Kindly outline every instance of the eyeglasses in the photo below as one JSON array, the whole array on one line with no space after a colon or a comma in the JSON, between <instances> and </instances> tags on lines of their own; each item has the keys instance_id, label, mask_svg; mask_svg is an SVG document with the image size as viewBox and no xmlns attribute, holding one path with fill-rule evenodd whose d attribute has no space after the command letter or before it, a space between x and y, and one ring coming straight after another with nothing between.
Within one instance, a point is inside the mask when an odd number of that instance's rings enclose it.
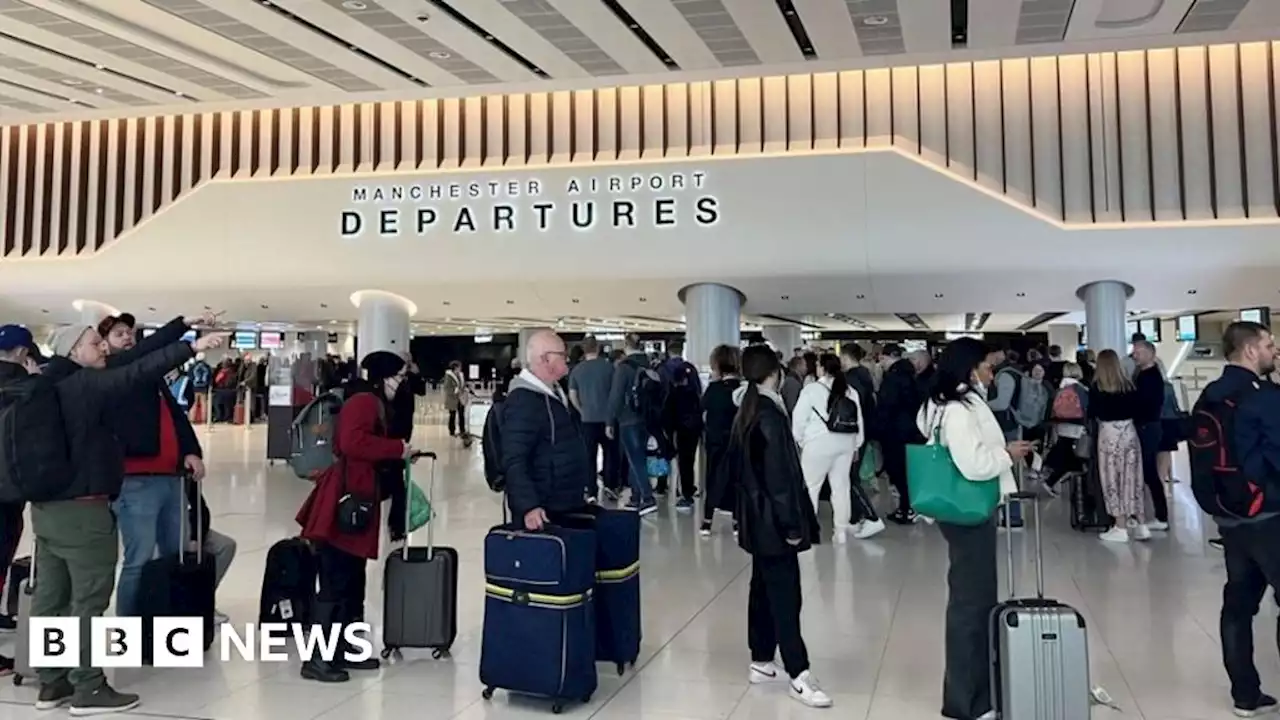
<instances>
[{"instance_id":1,"label":"eyeglasses","mask_svg":"<svg viewBox=\"0 0 1280 720\"><path fill-rule=\"evenodd\" d=\"M543 354L544 360L550 357L554 356L558 356L567 358L568 353L563 351L550 351Z\"/></svg>"}]
</instances>

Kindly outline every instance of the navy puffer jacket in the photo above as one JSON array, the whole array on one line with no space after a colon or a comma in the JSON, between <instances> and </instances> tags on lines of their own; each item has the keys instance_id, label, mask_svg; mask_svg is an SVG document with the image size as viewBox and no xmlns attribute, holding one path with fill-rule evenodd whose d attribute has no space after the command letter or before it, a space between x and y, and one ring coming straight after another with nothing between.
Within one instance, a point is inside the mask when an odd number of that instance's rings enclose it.
<instances>
[{"instance_id":1,"label":"navy puffer jacket","mask_svg":"<svg viewBox=\"0 0 1280 720\"><path fill-rule=\"evenodd\" d=\"M579 509L585 505L585 493L595 474L588 461L586 446L577 421L560 395L553 394L546 387L522 374L514 379L502 408L501 455L508 502L514 519L518 520L531 510L541 508L549 513L561 513Z\"/></svg>"}]
</instances>

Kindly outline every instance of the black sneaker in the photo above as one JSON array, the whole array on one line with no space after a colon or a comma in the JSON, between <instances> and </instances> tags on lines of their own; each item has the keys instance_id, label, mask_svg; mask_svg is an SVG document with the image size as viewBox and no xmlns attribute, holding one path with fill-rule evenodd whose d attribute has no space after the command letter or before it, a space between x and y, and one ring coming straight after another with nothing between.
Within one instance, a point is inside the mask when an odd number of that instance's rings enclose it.
<instances>
[{"instance_id":1,"label":"black sneaker","mask_svg":"<svg viewBox=\"0 0 1280 720\"><path fill-rule=\"evenodd\" d=\"M0 632L14 632L17 628L17 623L14 617L7 615L0 615Z\"/></svg>"},{"instance_id":2,"label":"black sneaker","mask_svg":"<svg viewBox=\"0 0 1280 720\"><path fill-rule=\"evenodd\" d=\"M900 525L910 525L915 523L917 516L914 510L898 510L886 516L888 520Z\"/></svg>"},{"instance_id":3,"label":"black sneaker","mask_svg":"<svg viewBox=\"0 0 1280 720\"><path fill-rule=\"evenodd\" d=\"M97 689L91 692L77 692L71 699L70 703L69 714L74 717L80 717L107 714L121 713L136 708L140 703L140 697L136 694L118 692L105 683Z\"/></svg>"},{"instance_id":4,"label":"black sneaker","mask_svg":"<svg viewBox=\"0 0 1280 720\"><path fill-rule=\"evenodd\" d=\"M1224 548L1223 538L1217 538L1209 539L1208 544L1215 549L1222 551Z\"/></svg>"},{"instance_id":5,"label":"black sneaker","mask_svg":"<svg viewBox=\"0 0 1280 720\"><path fill-rule=\"evenodd\" d=\"M74 694L74 688L66 677L54 682L54 683L42 685L34 709L41 711L53 710L69 702Z\"/></svg>"},{"instance_id":6,"label":"black sneaker","mask_svg":"<svg viewBox=\"0 0 1280 720\"><path fill-rule=\"evenodd\" d=\"M703 520L700 525L699 531L701 536L706 537L710 537L712 533L712 522L708 520Z\"/></svg>"},{"instance_id":7,"label":"black sneaker","mask_svg":"<svg viewBox=\"0 0 1280 720\"><path fill-rule=\"evenodd\" d=\"M13 659L6 656L0 655L0 677L7 676L13 674L15 668Z\"/></svg>"},{"instance_id":8,"label":"black sneaker","mask_svg":"<svg viewBox=\"0 0 1280 720\"><path fill-rule=\"evenodd\" d=\"M1264 693L1253 703L1243 704L1236 704L1233 710L1234 714L1238 717L1245 718L1251 718L1274 713L1280 708L1277 699Z\"/></svg>"}]
</instances>

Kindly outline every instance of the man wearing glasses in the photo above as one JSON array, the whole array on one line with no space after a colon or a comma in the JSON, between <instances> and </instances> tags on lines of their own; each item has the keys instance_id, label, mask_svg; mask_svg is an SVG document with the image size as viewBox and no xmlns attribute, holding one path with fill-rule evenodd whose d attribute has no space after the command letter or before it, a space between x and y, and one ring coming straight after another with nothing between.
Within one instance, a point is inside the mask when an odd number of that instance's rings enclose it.
<instances>
[{"instance_id":1,"label":"man wearing glasses","mask_svg":"<svg viewBox=\"0 0 1280 720\"><path fill-rule=\"evenodd\" d=\"M567 398L559 382L568 372L566 347L561 338L549 329L533 334L526 347L523 369L511 382L509 393L503 405L501 448L502 465L507 484L507 499L514 518L521 519L528 530L538 530L555 515L581 509L585 504L583 489L594 477L594 468L588 464L580 427L571 413Z\"/></svg>"}]
</instances>

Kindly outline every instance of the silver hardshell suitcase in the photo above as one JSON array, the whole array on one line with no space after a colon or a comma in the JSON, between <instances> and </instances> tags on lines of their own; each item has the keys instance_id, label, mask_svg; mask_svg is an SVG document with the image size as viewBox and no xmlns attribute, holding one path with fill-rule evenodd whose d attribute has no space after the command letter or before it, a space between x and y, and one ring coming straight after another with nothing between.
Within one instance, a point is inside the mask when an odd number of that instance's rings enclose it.
<instances>
[{"instance_id":1,"label":"silver hardshell suitcase","mask_svg":"<svg viewBox=\"0 0 1280 720\"><path fill-rule=\"evenodd\" d=\"M13 685L20 686L28 679L34 680L37 676L30 663L29 653L30 635L29 619L31 616L32 600L35 589L37 548L33 547L31 558L31 565L28 577L22 580L17 590L18 596L18 614L16 620L16 637L14 661Z\"/></svg>"},{"instance_id":2,"label":"silver hardshell suitcase","mask_svg":"<svg viewBox=\"0 0 1280 720\"><path fill-rule=\"evenodd\" d=\"M1034 519L1037 589L1035 598L1017 598L1014 576L1013 533L1007 533L1010 599L996 607L992 614L992 698L999 716L1004 720L1088 720L1091 715L1091 694L1086 623L1078 611L1060 602L1045 598L1040 514L1036 493L1020 492L1009 497L1035 506Z\"/></svg>"}]
</instances>

